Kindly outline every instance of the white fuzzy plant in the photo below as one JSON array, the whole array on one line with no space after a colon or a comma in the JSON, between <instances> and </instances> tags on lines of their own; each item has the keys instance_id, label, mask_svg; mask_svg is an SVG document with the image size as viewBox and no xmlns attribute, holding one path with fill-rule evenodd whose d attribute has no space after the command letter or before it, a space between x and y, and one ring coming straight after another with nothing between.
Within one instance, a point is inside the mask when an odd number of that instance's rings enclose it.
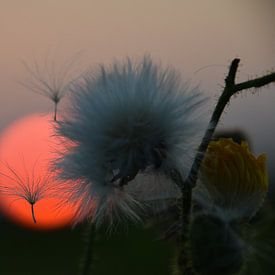
<instances>
[{"instance_id":1,"label":"white fuzzy plant","mask_svg":"<svg viewBox=\"0 0 275 275\"><path fill-rule=\"evenodd\" d=\"M60 178L66 180L61 190L67 190L72 201L79 201L77 218L80 222L84 218L90 217L95 224L100 224L104 221L111 223L118 220L129 219L136 220L140 219L139 211L147 188L152 192L163 193L171 191L171 185L159 184L157 180L141 184L141 181L146 181L146 175L154 175L168 178L170 169L177 169L183 175L188 172L198 139L201 135L205 126L202 122L200 109L205 101L204 97L197 87L190 87L187 83L183 83L177 73L169 68L164 68L153 63L150 57L144 57L142 61L136 63L129 59L121 63L116 62L109 68L102 66L95 72L88 71L81 81L73 85L71 96L71 106L64 118L58 122L57 134L73 143L72 148L62 154L56 162L56 166L60 172Z\"/></svg>"}]
</instances>

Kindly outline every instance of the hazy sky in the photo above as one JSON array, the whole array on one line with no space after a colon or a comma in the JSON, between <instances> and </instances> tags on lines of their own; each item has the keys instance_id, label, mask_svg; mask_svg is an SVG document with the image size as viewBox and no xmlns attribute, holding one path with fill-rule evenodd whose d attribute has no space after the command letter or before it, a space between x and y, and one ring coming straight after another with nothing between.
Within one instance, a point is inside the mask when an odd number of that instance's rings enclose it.
<instances>
[{"instance_id":1,"label":"hazy sky","mask_svg":"<svg viewBox=\"0 0 275 275\"><path fill-rule=\"evenodd\" d=\"M228 64L235 57L241 58L241 66L238 75L238 80L245 80L275 69L275 0L156 0L108 0L81 0L0 0L0 131L13 121L29 113L51 110L51 103L46 99L30 92L16 82L25 80L28 76L21 60L31 63L33 56L42 62L49 51L58 66L81 50L82 54L78 68L95 65L102 62L109 63L113 60L128 56L137 58L149 53L156 60L173 66L179 70L185 79L191 79L195 85L199 83L204 91L215 100L221 91ZM247 92L232 101L220 124L225 128L243 128L251 138L256 152L267 151L270 159L275 159L275 145L274 141L275 125L275 86L271 85L253 96ZM195 73L198 69L211 64L219 64L219 66L208 67ZM208 107L211 114L213 105Z\"/></svg>"}]
</instances>

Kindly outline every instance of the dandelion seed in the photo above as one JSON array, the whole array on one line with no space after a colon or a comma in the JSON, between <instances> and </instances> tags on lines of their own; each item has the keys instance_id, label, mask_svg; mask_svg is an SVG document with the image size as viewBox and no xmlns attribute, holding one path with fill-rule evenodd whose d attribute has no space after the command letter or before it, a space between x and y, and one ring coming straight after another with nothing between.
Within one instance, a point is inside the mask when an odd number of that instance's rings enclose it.
<instances>
[{"instance_id":1,"label":"dandelion seed","mask_svg":"<svg viewBox=\"0 0 275 275\"><path fill-rule=\"evenodd\" d=\"M268 177L266 165L266 155L262 154L256 158L250 151L246 142L239 144L235 143L232 139L226 139L222 138L217 141L212 141L209 145L207 153L205 157L201 171L201 181L209 195L210 199L221 210L226 212L228 217L237 218L249 218L253 217L262 204L268 190Z\"/></svg>"},{"instance_id":2,"label":"dandelion seed","mask_svg":"<svg viewBox=\"0 0 275 275\"><path fill-rule=\"evenodd\" d=\"M110 221L124 216L135 220L139 219L138 209L142 198L136 194L151 192L159 192L158 188L164 186L155 181L147 184L137 184L140 175L154 174L165 175L168 170L176 168L183 174L190 166L197 142L204 129L202 121L200 107L206 101L197 87L192 88L188 83L182 83L179 76L174 70L155 65L149 57L145 57L142 61L136 64L130 59L123 63L114 63L110 69L102 65L97 73L89 71L80 82L73 85L71 96L72 105L69 113L57 125L57 134L74 144L56 161L55 165L60 171L60 177L73 183L69 188L72 200L78 200L83 195L79 208L79 217L92 216L93 220L99 223L106 218ZM168 185L161 191L168 192ZM92 207L88 207L90 201L94 202Z\"/></svg>"},{"instance_id":3,"label":"dandelion seed","mask_svg":"<svg viewBox=\"0 0 275 275\"><path fill-rule=\"evenodd\" d=\"M31 209L31 213L34 224L37 222L34 207L37 202L47 197L47 198L51 196L53 191L53 187L51 177L50 175L41 177L35 174L35 164L31 173L24 169L24 175L19 174L14 168L9 165L10 164L5 163L6 173L0 172L0 174L2 177L0 187L0 192L4 195L14 197L14 201L17 200L25 200L30 205ZM8 184L5 184L5 180L9 182Z\"/></svg>"},{"instance_id":4,"label":"dandelion seed","mask_svg":"<svg viewBox=\"0 0 275 275\"><path fill-rule=\"evenodd\" d=\"M72 69L74 66L80 54L78 54L70 59L62 66L58 69L54 61L49 61L47 57L44 63L41 67L35 58L34 59L33 64L29 64L23 61L24 66L30 76L29 80L19 83L32 91L45 97L51 100L54 104L54 121L58 120L57 119L57 111L58 105L65 94L69 89L72 82L74 81Z\"/></svg>"}]
</instances>

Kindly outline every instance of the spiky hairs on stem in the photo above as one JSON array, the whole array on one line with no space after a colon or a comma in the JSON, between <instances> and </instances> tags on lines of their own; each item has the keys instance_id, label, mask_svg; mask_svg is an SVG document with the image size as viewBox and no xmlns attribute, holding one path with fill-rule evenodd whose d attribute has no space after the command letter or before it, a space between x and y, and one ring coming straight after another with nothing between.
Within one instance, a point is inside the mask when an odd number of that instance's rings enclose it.
<instances>
[{"instance_id":1,"label":"spiky hairs on stem","mask_svg":"<svg viewBox=\"0 0 275 275\"><path fill-rule=\"evenodd\" d=\"M135 189L136 176L140 173L153 172L164 174L170 169L177 169L182 173L190 166L198 136L202 132L201 113L199 109L205 100L197 87L193 88L187 83L182 83L178 74L170 68L164 68L153 63L150 57L146 56L140 62L136 63L129 59L121 63L116 62L109 68L100 65L100 70L94 73L90 71L72 88L70 112L58 123L57 134L73 143L73 146L56 161L56 166L60 171L61 178L71 181L70 193L73 200L83 200L79 205L79 217L90 215L98 222L107 217L113 218L123 214L130 218L139 219L136 208L140 200L136 195L140 190ZM157 181L154 187L158 189Z\"/></svg>"}]
</instances>

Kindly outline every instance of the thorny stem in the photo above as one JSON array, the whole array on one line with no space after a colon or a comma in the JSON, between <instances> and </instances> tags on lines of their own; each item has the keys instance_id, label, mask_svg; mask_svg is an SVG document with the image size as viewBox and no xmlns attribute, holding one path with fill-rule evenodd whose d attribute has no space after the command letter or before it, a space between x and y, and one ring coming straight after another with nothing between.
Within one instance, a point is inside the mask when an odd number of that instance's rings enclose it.
<instances>
[{"instance_id":1,"label":"thorny stem","mask_svg":"<svg viewBox=\"0 0 275 275\"><path fill-rule=\"evenodd\" d=\"M37 223L34 210L34 203L29 204L31 205L31 209L32 217L34 223Z\"/></svg>"},{"instance_id":2,"label":"thorny stem","mask_svg":"<svg viewBox=\"0 0 275 275\"><path fill-rule=\"evenodd\" d=\"M85 229L85 238L87 238L85 241L85 250L83 260L83 265L81 266L81 270L80 275L88 275L92 274L90 273L92 268L93 258L93 250L95 235L95 227L92 222L90 223L89 223Z\"/></svg>"},{"instance_id":3,"label":"thorny stem","mask_svg":"<svg viewBox=\"0 0 275 275\"><path fill-rule=\"evenodd\" d=\"M182 193L181 204L181 218L182 228L180 238L180 246L178 259L178 263L180 274L189 275L195 274L192 268L192 264L188 247L189 231L190 215L192 207L192 189L196 186L196 182L198 178L199 170L208 146L212 138L214 132L226 105L228 104L232 96L242 90L253 88L258 88L266 85L275 82L275 73L273 73L251 80L237 84L235 82L236 75L240 59L234 59L231 63L228 74L225 80L225 86L212 115L210 122L200 145L192 166L188 175L185 181L183 181L179 172L173 171L174 177L177 173L177 176L172 178L180 188Z\"/></svg>"}]
</instances>

